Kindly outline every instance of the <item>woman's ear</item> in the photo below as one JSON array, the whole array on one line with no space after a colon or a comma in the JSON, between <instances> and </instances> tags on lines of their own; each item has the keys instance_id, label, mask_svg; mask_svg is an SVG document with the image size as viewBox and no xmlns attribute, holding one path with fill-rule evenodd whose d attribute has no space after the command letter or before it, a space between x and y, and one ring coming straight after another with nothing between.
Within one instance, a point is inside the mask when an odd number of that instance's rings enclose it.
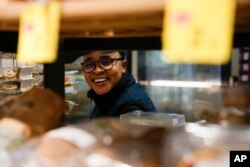
<instances>
[{"instance_id":1,"label":"woman's ear","mask_svg":"<svg viewBox=\"0 0 250 167\"><path fill-rule=\"evenodd\" d=\"M126 71L127 65L127 61L125 60L123 61L122 62L122 69L123 67L122 72L125 73Z\"/></svg>"}]
</instances>

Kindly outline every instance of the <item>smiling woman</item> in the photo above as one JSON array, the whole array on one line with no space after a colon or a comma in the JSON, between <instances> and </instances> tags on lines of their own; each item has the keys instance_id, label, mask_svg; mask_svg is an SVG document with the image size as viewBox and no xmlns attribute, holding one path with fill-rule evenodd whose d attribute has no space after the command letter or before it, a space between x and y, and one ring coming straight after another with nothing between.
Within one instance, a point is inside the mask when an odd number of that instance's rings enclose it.
<instances>
[{"instance_id":1,"label":"smiling woman","mask_svg":"<svg viewBox=\"0 0 250 167\"><path fill-rule=\"evenodd\" d=\"M133 111L138 110L149 112L155 112L156 110L154 105L142 86L135 82L133 76L126 71L127 62L125 58L126 55L124 51L114 51L116 50L108 51L90 51L85 54L83 59L83 63L81 63L83 70L83 75L87 83L91 89L88 91L87 95L95 104L90 114L90 118L107 117L118 117L122 114Z\"/></svg>"}]
</instances>

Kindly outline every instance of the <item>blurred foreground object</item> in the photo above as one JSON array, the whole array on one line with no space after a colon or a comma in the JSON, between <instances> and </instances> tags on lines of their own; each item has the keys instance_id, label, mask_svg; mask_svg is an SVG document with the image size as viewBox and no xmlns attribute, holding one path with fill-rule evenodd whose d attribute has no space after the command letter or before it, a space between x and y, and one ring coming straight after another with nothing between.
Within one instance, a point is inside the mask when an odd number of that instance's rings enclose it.
<instances>
[{"instance_id":1,"label":"blurred foreground object","mask_svg":"<svg viewBox=\"0 0 250 167\"><path fill-rule=\"evenodd\" d=\"M122 121L127 121L127 122L141 125L156 126L176 127L183 126L185 123L185 118L183 114L159 113L160 112L155 113L151 113L139 111L136 111L132 112L124 114L121 115L120 118Z\"/></svg>"},{"instance_id":2,"label":"blurred foreground object","mask_svg":"<svg viewBox=\"0 0 250 167\"><path fill-rule=\"evenodd\" d=\"M12 154L12 158L15 158L15 165L22 167L28 164L37 165L41 165L38 167L44 167L50 165L53 167L83 167L126 167L134 166L139 167L158 167L162 166L164 157L162 155L164 142L166 138L171 132L172 128L140 125L137 125L121 121L116 118L105 118L101 119L96 119L86 123L77 124L75 127L69 126L50 131L42 139L30 141L16 152Z\"/></svg>"},{"instance_id":3,"label":"blurred foreground object","mask_svg":"<svg viewBox=\"0 0 250 167\"><path fill-rule=\"evenodd\" d=\"M2 0L1 0L0 4L3 3L1 4L12 2L25 2L26 1L26 2L30 0Z\"/></svg>"},{"instance_id":4,"label":"blurred foreground object","mask_svg":"<svg viewBox=\"0 0 250 167\"><path fill-rule=\"evenodd\" d=\"M51 63L55 62L57 58L58 44L59 33L60 29L60 25L61 7L59 1L53 0L49 1L39 1L32 3L27 4L23 8L21 12L20 18L19 35L18 41L17 60L23 63Z\"/></svg>"},{"instance_id":5,"label":"blurred foreground object","mask_svg":"<svg viewBox=\"0 0 250 167\"><path fill-rule=\"evenodd\" d=\"M52 129L57 128L60 124L60 120L63 116L64 112L67 108L66 102L59 96L52 91L48 89L34 87L30 90L26 92L19 96L7 96L1 103L0 107L0 111L2 118L0 121L0 131L3 133L0 133L0 150L10 150L14 149L22 144L25 140L42 134ZM18 142L13 148L14 142Z\"/></svg>"},{"instance_id":6,"label":"blurred foreground object","mask_svg":"<svg viewBox=\"0 0 250 167\"><path fill-rule=\"evenodd\" d=\"M198 166L209 167L229 167L229 157L230 151L237 150L250 150L250 130L249 126L221 127L223 126L213 124L199 125L200 124L188 123L183 131L179 131L171 136L165 150L166 160L165 166L178 167L194 167Z\"/></svg>"},{"instance_id":7,"label":"blurred foreground object","mask_svg":"<svg viewBox=\"0 0 250 167\"><path fill-rule=\"evenodd\" d=\"M39 167L132 167L163 167L167 166L172 167L192 167L201 165L205 167L210 166L216 167L225 166L229 166L229 150L242 150L249 149L250 143L249 127L245 126L225 127L218 125L210 124L202 125L195 123L186 123L184 126L176 128L164 126L164 127L145 125L140 125L122 121L116 118L102 118L79 124L75 126L66 126L48 132L41 138L36 138L28 142L15 152L11 154L10 160L13 166L26 167L27 165Z\"/></svg>"},{"instance_id":8,"label":"blurred foreground object","mask_svg":"<svg viewBox=\"0 0 250 167\"><path fill-rule=\"evenodd\" d=\"M166 58L165 58L168 63L173 63L216 64L225 64L230 60L230 56L232 45L232 39L234 31L234 25L236 6L236 0L221 0L217 2L208 0L193 0L189 1L181 0L169 0L165 7L165 13L162 42Z\"/></svg>"}]
</instances>

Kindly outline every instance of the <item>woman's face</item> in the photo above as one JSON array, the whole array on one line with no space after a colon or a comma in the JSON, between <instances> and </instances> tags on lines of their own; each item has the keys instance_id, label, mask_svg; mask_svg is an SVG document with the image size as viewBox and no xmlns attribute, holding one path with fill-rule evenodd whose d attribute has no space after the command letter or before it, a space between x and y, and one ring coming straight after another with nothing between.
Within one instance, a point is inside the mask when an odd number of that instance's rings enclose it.
<instances>
[{"instance_id":1,"label":"woman's face","mask_svg":"<svg viewBox=\"0 0 250 167\"><path fill-rule=\"evenodd\" d=\"M118 82L121 78L126 69L126 61L122 60L114 60L112 64L112 68L105 70L101 68L100 67L99 63L95 63L95 69L91 72L86 73L88 72L83 71L83 74L88 85L99 95L103 95L109 92ZM117 59L122 57L119 53L120 52L113 51L115 52L105 51L94 51L87 54L89 55L84 56L83 62L91 61L93 65L93 61L98 61L104 57L108 56L109 57L113 59Z\"/></svg>"}]
</instances>

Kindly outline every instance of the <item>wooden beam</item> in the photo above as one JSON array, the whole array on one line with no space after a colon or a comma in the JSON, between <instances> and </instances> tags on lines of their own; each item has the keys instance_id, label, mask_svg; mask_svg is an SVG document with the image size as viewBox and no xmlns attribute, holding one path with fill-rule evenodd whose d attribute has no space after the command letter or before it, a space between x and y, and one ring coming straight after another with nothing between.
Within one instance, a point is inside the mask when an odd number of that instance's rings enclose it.
<instances>
[{"instance_id":1,"label":"wooden beam","mask_svg":"<svg viewBox=\"0 0 250 167\"><path fill-rule=\"evenodd\" d=\"M155 27L156 32L148 34L147 35L145 30L144 33L138 33L145 36L154 34L157 35L161 35L158 30L162 28L163 13L165 0L100 0L77 1L67 0L62 0L61 34L85 34L88 32L102 31L100 35L107 31L120 31L120 28L124 28L125 33L127 29L132 28L151 27ZM19 0L0 0L0 31L2 30L18 31L19 18L22 8L29 3L35 3L31 1ZM237 0L237 6L235 26L235 32L249 32L250 20L250 0ZM95 36L99 33L95 33ZM131 33L130 35L135 34Z\"/></svg>"}]
</instances>

